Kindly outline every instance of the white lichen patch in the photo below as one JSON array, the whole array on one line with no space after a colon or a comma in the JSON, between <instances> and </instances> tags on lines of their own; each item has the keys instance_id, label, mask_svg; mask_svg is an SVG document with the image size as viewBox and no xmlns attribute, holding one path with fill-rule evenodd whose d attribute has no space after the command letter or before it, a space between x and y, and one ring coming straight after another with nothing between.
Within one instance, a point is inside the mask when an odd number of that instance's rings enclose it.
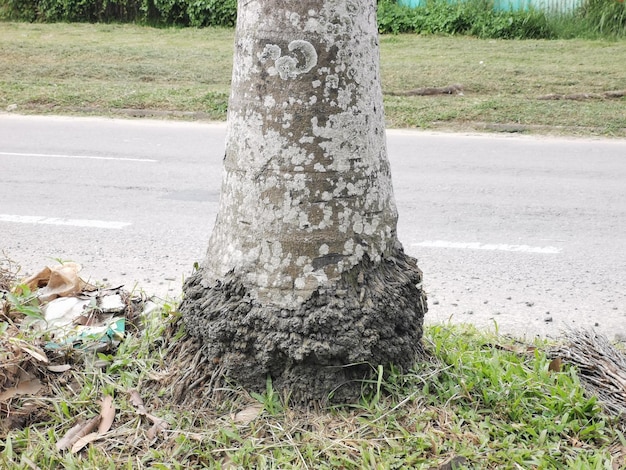
<instances>
[{"instance_id":1,"label":"white lichen patch","mask_svg":"<svg viewBox=\"0 0 626 470\"><path fill-rule=\"evenodd\" d=\"M317 65L318 57L317 53L314 47L310 42L303 40L294 40L289 43L287 48L292 55L283 55L280 46L273 44L266 44L261 52L256 55L262 64L270 63L267 71L270 76L280 75L281 79L286 80L295 78L299 75L309 72Z\"/></svg>"}]
</instances>

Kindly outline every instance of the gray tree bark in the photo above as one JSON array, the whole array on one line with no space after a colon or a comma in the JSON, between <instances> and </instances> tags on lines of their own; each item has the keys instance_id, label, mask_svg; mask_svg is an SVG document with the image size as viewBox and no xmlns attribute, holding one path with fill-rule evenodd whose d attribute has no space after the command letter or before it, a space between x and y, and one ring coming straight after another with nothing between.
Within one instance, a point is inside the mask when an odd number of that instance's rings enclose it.
<instances>
[{"instance_id":1,"label":"gray tree bark","mask_svg":"<svg viewBox=\"0 0 626 470\"><path fill-rule=\"evenodd\" d=\"M225 374L250 389L263 390L269 375L275 388L290 391L297 400L325 399L331 393L337 399L353 399L361 390L360 380L379 364L410 367L419 351L427 300L421 288L422 274L414 259L405 255L396 235L397 216L386 152L377 32L376 0L240 0L220 207L204 263L185 285L185 297L180 307L188 332L200 340L205 355L224 369Z\"/></svg>"}]
</instances>

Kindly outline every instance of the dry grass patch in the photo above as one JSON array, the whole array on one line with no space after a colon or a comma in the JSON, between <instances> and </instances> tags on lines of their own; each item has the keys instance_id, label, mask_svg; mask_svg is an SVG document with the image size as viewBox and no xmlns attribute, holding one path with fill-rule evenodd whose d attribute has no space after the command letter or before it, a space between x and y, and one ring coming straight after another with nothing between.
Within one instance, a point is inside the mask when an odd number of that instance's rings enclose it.
<instances>
[{"instance_id":1,"label":"dry grass patch","mask_svg":"<svg viewBox=\"0 0 626 470\"><path fill-rule=\"evenodd\" d=\"M626 55L625 41L589 40L480 40L468 37L398 36L381 36L382 81L389 127L417 127L447 130L487 130L550 134L626 136L626 97L606 93L626 91L626 76L623 72ZM0 23L0 110L9 109L23 113L83 114L164 117L191 119L225 119L229 92L232 61L233 31L228 29L159 29L129 25L42 24ZM454 84L462 84L463 94L415 96L391 96L422 88L442 88ZM573 96L582 94L593 97L581 100L541 100L547 95Z\"/></svg>"}]
</instances>

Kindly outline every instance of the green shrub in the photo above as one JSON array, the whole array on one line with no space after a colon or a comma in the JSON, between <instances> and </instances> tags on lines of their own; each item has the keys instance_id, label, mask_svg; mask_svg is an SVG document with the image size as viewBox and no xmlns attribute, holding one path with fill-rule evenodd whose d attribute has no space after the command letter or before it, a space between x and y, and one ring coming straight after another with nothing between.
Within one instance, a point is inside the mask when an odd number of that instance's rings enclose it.
<instances>
[{"instance_id":1,"label":"green shrub","mask_svg":"<svg viewBox=\"0 0 626 470\"><path fill-rule=\"evenodd\" d=\"M380 33L391 33L395 34L402 33L414 32L415 30L414 22L415 10L408 7L399 5L395 0L378 0L378 25Z\"/></svg>"},{"instance_id":2,"label":"green shrub","mask_svg":"<svg viewBox=\"0 0 626 470\"><path fill-rule=\"evenodd\" d=\"M237 0L0 0L0 19L7 20L53 22L57 21L78 22L133 22L164 26L176 25L181 26L234 26L236 20Z\"/></svg>"},{"instance_id":3,"label":"green shrub","mask_svg":"<svg viewBox=\"0 0 626 470\"><path fill-rule=\"evenodd\" d=\"M38 15L37 10L38 0L0 0L0 19L24 21L32 22L36 20Z\"/></svg>"},{"instance_id":4,"label":"green shrub","mask_svg":"<svg viewBox=\"0 0 626 470\"><path fill-rule=\"evenodd\" d=\"M622 0L587 0L579 10L578 15L586 24L588 30L600 36L612 36L621 37L626 36L626 3Z\"/></svg>"},{"instance_id":5,"label":"green shrub","mask_svg":"<svg viewBox=\"0 0 626 470\"><path fill-rule=\"evenodd\" d=\"M217 26L232 27L235 25L237 12L237 0L189 0L188 9L189 21L191 26L199 27L204 26Z\"/></svg>"},{"instance_id":6,"label":"green shrub","mask_svg":"<svg viewBox=\"0 0 626 470\"><path fill-rule=\"evenodd\" d=\"M390 0L382 0L378 6L378 12L379 32L384 33L414 33L460 35L468 34L483 38L513 38L524 39L549 38L554 36L547 17L543 12L533 10L513 12L505 11L494 11L492 0L428 0L424 5L414 8L399 5L395 2Z\"/></svg>"},{"instance_id":7,"label":"green shrub","mask_svg":"<svg viewBox=\"0 0 626 470\"><path fill-rule=\"evenodd\" d=\"M399 5L397 0L377 0L379 32L384 33L413 33L459 35L472 35L482 38L523 39L587 37L626 37L626 3L622 0L587 0L577 12L567 15L549 15L542 11L533 10L513 11L494 11L493 0L425 0L425 4L416 8ZM218 26L231 27L235 25L237 12L237 0L0 0L0 20L53 22L57 21L78 22L133 22L158 26Z\"/></svg>"},{"instance_id":8,"label":"green shrub","mask_svg":"<svg viewBox=\"0 0 626 470\"><path fill-rule=\"evenodd\" d=\"M142 4L141 8L145 15L141 20L147 23L157 25L179 25L184 26L189 24L189 18L187 12L187 0L142 0Z\"/></svg>"}]
</instances>

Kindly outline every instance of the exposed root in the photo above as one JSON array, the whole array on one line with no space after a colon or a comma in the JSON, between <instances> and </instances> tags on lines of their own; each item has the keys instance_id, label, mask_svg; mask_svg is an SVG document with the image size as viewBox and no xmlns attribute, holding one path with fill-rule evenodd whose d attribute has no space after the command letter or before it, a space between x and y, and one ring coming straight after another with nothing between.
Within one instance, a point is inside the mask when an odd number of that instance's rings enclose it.
<instances>
[{"instance_id":1,"label":"exposed root","mask_svg":"<svg viewBox=\"0 0 626 470\"><path fill-rule=\"evenodd\" d=\"M421 288L422 274L414 260L400 251L377 264L366 259L334 284L320 288L304 303L293 309L280 308L260 303L253 291L254 287L248 286L234 272L207 288L200 271L188 279L185 289L186 296L180 307L188 333L201 341L200 349L207 360L197 359L197 365L216 369L246 389L263 392L269 375L276 390L290 394L293 401L351 401L360 396L363 381L380 365L393 364L401 369L409 369L422 350L421 340L424 314L426 310L426 297ZM186 386L202 383L202 373L194 372L195 380L185 381Z\"/></svg>"},{"instance_id":2,"label":"exposed root","mask_svg":"<svg viewBox=\"0 0 626 470\"><path fill-rule=\"evenodd\" d=\"M626 426L626 356L614 347L606 337L593 331L573 330L565 333L569 343L557 350L555 354L565 362L572 364L578 369L578 375L583 385L588 392L598 397L607 412L612 416L619 417L622 423Z\"/></svg>"}]
</instances>

